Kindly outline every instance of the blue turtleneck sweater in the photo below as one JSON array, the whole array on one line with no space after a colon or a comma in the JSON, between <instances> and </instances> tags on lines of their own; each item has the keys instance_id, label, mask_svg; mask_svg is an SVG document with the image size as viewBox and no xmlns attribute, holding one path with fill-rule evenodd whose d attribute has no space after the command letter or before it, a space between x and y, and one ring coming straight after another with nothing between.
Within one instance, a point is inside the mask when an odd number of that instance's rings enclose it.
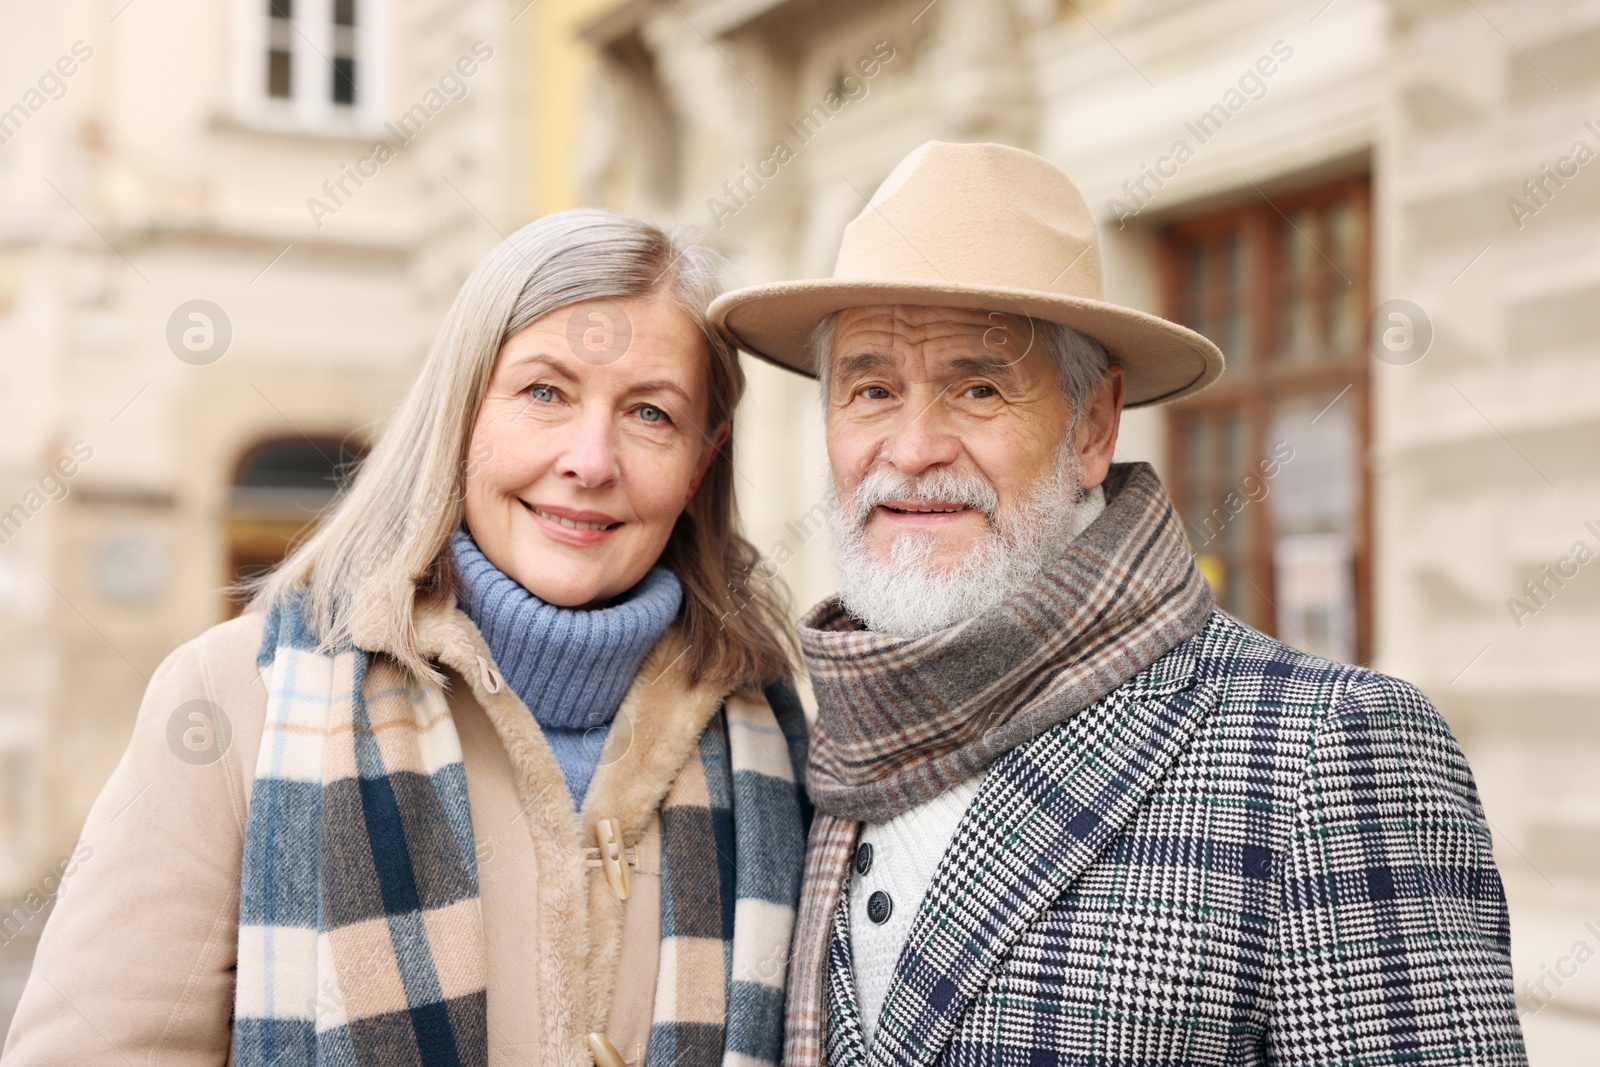
<instances>
[{"instance_id":1,"label":"blue turtleneck sweater","mask_svg":"<svg viewBox=\"0 0 1600 1067\"><path fill-rule=\"evenodd\" d=\"M671 571L655 566L634 587L605 608L589 610L563 608L545 602L494 566L465 531L457 531L449 542L462 586L460 606L481 632L504 679L532 713L559 763L576 807L581 807L612 721L643 660L674 619L682 602L682 587Z\"/></svg>"}]
</instances>

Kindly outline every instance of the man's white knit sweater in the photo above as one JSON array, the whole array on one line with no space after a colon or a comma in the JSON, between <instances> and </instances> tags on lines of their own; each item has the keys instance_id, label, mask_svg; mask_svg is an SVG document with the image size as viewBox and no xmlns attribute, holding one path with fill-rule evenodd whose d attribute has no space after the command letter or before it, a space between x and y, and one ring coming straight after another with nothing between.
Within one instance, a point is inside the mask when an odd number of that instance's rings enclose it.
<instances>
[{"instance_id":1,"label":"man's white knit sweater","mask_svg":"<svg viewBox=\"0 0 1600 1067\"><path fill-rule=\"evenodd\" d=\"M934 875L960 821L975 796L984 776L978 775L883 823L863 825L850 877L849 899L852 960L864 1041L870 1047L878 1019L902 947ZM873 895L885 893L890 906L885 922L873 921L883 912L870 906ZM870 848L870 864L862 874L862 847Z\"/></svg>"}]
</instances>

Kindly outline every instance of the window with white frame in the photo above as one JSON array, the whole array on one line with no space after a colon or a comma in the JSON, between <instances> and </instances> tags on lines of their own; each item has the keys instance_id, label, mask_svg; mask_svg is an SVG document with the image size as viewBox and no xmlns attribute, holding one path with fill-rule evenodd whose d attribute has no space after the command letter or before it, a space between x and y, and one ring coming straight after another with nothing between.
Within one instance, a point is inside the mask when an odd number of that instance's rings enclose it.
<instances>
[{"instance_id":1,"label":"window with white frame","mask_svg":"<svg viewBox=\"0 0 1600 1067\"><path fill-rule=\"evenodd\" d=\"M240 86L244 115L260 123L302 127L368 125L377 123L377 103L381 96L378 33L385 17L386 0L238 0L242 18Z\"/></svg>"},{"instance_id":2,"label":"window with white frame","mask_svg":"<svg viewBox=\"0 0 1600 1067\"><path fill-rule=\"evenodd\" d=\"M266 77L266 89L268 97L280 99L291 99L293 95L293 12L294 0L268 0L268 25Z\"/></svg>"},{"instance_id":3,"label":"window with white frame","mask_svg":"<svg viewBox=\"0 0 1600 1067\"><path fill-rule=\"evenodd\" d=\"M357 0L333 0L333 47L331 55L331 101L334 105L353 106L357 98L357 65L356 42L358 29L356 20Z\"/></svg>"}]
</instances>

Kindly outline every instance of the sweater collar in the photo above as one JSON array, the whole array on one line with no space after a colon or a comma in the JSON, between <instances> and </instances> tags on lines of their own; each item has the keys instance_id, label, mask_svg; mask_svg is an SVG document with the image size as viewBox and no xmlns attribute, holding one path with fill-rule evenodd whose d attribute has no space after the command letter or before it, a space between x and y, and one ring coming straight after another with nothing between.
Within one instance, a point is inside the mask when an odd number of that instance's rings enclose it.
<instances>
[{"instance_id":1,"label":"sweater collar","mask_svg":"<svg viewBox=\"0 0 1600 1067\"><path fill-rule=\"evenodd\" d=\"M558 607L539 598L492 564L467 532L461 529L451 536L450 547L460 583L460 607L481 633L502 675L543 727L580 730L609 725L646 656L670 626L682 603L682 589L677 577L663 567L653 567L640 582L607 607L589 610Z\"/></svg>"}]
</instances>

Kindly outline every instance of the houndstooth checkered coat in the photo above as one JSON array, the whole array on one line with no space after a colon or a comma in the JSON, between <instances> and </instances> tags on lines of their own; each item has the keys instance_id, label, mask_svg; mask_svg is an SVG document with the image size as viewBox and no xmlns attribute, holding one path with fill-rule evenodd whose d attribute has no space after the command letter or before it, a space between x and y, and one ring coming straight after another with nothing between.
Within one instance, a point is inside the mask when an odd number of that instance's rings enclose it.
<instances>
[{"instance_id":1,"label":"houndstooth checkered coat","mask_svg":"<svg viewBox=\"0 0 1600 1067\"><path fill-rule=\"evenodd\" d=\"M900 957L869 1057L864 1052L850 965L847 902L838 910L828 970L827 1060L830 1067L1020 1067L1295 1064L1526 1064L1513 995L1507 912L1483 814L1468 766L1446 725L1427 700L1404 681L1298 653L1217 611L1204 629L1095 705L1006 754L994 765L944 857Z\"/></svg>"}]
</instances>

